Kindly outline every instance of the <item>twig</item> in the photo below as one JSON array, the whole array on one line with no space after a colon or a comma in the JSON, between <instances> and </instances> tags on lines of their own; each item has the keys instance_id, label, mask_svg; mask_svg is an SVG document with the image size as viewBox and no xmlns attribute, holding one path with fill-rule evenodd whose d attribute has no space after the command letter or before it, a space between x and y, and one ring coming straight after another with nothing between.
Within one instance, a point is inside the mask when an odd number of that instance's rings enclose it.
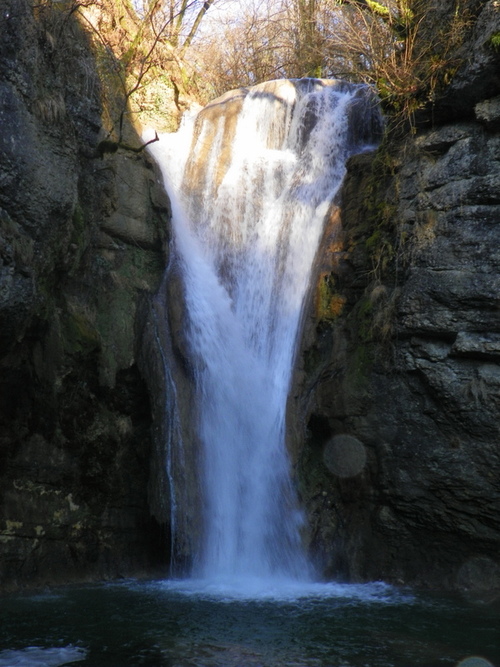
<instances>
[{"instance_id":1,"label":"twig","mask_svg":"<svg viewBox=\"0 0 500 667\"><path fill-rule=\"evenodd\" d=\"M105 154L113 154L119 149L121 149L138 154L142 152L147 146L160 140L156 131L155 132L155 137L138 147L131 146L121 141L112 141L108 139L101 141L98 145L94 157L103 159Z\"/></svg>"}]
</instances>

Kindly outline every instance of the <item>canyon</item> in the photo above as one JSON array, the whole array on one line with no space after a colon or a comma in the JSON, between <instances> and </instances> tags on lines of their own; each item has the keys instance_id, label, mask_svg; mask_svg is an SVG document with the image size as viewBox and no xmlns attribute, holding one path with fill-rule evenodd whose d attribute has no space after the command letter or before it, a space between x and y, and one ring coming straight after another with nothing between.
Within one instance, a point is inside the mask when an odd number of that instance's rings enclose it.
<instances>
[{"instance_id":1,"label":"canyon","mask_svg":"<svg viewBox=\"0 0 500 667\"><path fill-rule=\"evenodd\" d=\"M469 590L480 596L496 596L500 587L500 456L498 448L500 401L499 231L500 155L500 55L489 40L500 28L497 2L485 2L465 49L469 55L442 96L416 116L413 129L383 142L378 150L349 158L343 185L332 206L311 286L287 409L287 434L294 478L306 518L305 538L310 556L325 577L354 581L377 580L439 588ZM75 19L61 32L38 20L25 0L5 0L1 16L0 99L0 589L4 591L69 582L167 573L172 557L171 524L165 454L168 379L161 348L177 360L179 374L190 375L184 363L182 330L163 349L157 343L171 335L157 315L166 312L170 323L181 322L177 278L164 279L169 253L171 209L157 167L132 123L125 121L124 142L137 150L105 151L106 117L119 114L119 102L104 95L104 84L86 34ZM179 545L175 558L189 562L189 545Z\"/></svg>"}]
</instances>

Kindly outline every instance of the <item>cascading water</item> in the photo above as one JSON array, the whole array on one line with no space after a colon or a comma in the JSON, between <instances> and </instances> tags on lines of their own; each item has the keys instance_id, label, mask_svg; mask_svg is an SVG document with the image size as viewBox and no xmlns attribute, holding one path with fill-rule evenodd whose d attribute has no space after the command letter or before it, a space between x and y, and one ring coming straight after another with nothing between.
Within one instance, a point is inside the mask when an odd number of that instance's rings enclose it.
<instances>
[{"instance_id":1,"label":"cascading water","mask_svg":"<svg viewBox=\"0 0 500 667\"><path fill-rule=\"evenodd\" d=\"M326 215L342 181L347 157L374 142L374 131L380 130L380 117L370 88L338 81L303 79L270 82L230 93L207 106L176 135L166 135L150 149L162 169L172 203L176 270L181 272L184 286L185 333L195 389L198 440L200 444L202 533L195 557L195 574L213 580L253 577L300 580L309 578L309 569L301 545L300 530L302 520L291 479L285 440L285 413L304 302Z\"/></svg>"},{"instance_id":2,"label":"cascading water","mask_svg":"<svg viewBox=\"0 0 500 667\"><path fill-rule=\"evenodd\" d=\"M204 575L208 580L119 581L2 595L0 607L0 667L155 665L213 667L330 667L334 666L412 667L491 667L500 665L498 634L500 616L495 586L474 588L476 573L495 572L468 560L463 596L399 590L383 583L359 584L305 582L307 567L298 536L301 521L289 476L284 437L285 405L314 255L322 237L323 218L343 176L345 157L364 147L379 119L368 88L331 82L287 81L264 85L213 104L199 114L192 128L152 145L165 170L176 167L168 179L174 211L175 233L169 269L156 296L140 310L142 368L150 387L152 413L166 418L155 422L158 450L153 462L152 480L165 494L157 499L152 488L150 509L172 530L171 558L180 564L196 547L197 559L194 575ZM198 454L202 460L200 501L193 469ZM197 540L200 508L205 507L203 537ZM26 522L27 540L34 525ZM8 525L0 539L10 539Z\"/></svg>"}]
</instances>

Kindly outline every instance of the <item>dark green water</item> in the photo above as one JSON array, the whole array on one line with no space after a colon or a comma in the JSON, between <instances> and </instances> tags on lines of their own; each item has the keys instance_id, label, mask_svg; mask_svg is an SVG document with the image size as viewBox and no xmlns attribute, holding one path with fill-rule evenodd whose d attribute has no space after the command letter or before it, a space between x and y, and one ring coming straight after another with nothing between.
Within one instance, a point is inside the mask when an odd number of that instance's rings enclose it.
<instances>
[{"instance_id":1,"label":"dark green water","mask_svg":"<svg viewBox=\"0 0 500 667\"><path fill-rule=\"evenodd\" d=\"M483 605L459 599L417 595L407 590L401 591L381 584L357 585L316 585L305 591L258 591L256 599L233 594L229 589L198 586L185 582L124 582L119 584L74 587L32 596L19 595L0 598L0 667L54 667L65 664L98 667L141 665L160 667L391 667L424 667L456 665L468 658L464 667L500 666L500 609L498 605ZM472 656L484 658L473 661Z\"/></svg>"}]
</instances>

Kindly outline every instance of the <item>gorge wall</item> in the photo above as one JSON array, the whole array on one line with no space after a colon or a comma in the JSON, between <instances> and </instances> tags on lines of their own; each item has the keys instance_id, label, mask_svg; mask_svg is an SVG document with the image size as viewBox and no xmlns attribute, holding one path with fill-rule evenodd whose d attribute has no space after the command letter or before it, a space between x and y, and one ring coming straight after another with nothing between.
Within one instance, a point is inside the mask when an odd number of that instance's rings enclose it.
<instances>
[{"instance_id":1,"label":"gorge wall","mask_svg":"<svg viewBox=\"0 0 500 667\"><path fill-rule=\"evenodd\" d=\"M418 119L417 133L350 160L347 178L326 232L290 401L290 437L296 473L308 519L310 552L325 575L488 591L499 587L500 501L499 425L500 421L499 205L500 191L500 56L489 40L500 31L498 1L485 2L466 51L466 63L445 95ZM0 590L154 571L169 559L166 494L159 498L168 481L161 465L162 417L168 407L159 389L166 384L164 365L155 341L169 336L154 314L179 309L175 279L161 286L159 309L149 307L164 275L169 207L154 168L144 154L120 149L110 155L98 150L124 100L118 92L106 97L96 57L76 19L34 14L28 0L3 0L0 10L0 466ZM137 147L142 142L126 122L125 143ZM182 367L181 331L170 350Z\"/></svg>"},{"instance_id":2,"label":"gorge wall","mask_svg":"<svg viewBox=\"0 0 500 667\"><path fill-rule=\"evenodd\" d=\"M62 5L39 4L38 14L26 0L3 0L0 9L0 347L0 590L149 571L166 560L162 529L152 515L148 495L151 455L151 407L146 386L137 368L136 314L146 296L156 290L163 273L169 205L150 162L140 153L120 150L108 155L98 149L125 101L118 88L106 99L95 53L75 17ZM123 139L134 148L142 143L126 122ZM109 54L101 54L108 72L113 72Z\"/></svg>"},{"instance_id":3,"label":"gorge wall","mask_svg":"<svg viewBox=\"0 0 500 667\"><path fill-rule=\"evenodd\" d=\"M334 210L319 262L317 284L311 302L295 386L290 401L298 474L311 528L311 551L322 569L356 580L375 579L475 590L496 597L500 588L500 455L499 446L500 402L500 215L500 71L499 54L490 46L489 37L500 29L498 3L486 3L473 35L466 64L445 96L419 118L417 134L381 147L375 154L351 158L338 210Z\"/></svg>"}]
</instances>

